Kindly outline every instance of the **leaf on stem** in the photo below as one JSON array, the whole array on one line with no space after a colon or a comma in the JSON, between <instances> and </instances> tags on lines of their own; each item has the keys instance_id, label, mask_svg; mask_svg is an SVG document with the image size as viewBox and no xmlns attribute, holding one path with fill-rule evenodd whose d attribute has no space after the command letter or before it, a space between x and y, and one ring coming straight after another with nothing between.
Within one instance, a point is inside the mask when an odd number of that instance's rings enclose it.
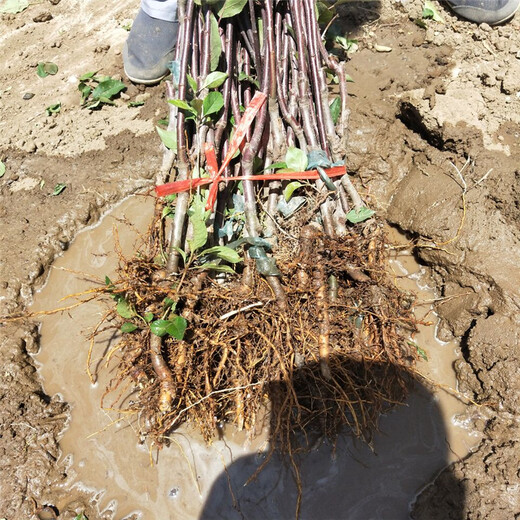
<instances>
[{"instance_id":1,"label":"leaf on stem","mask_svg":"<svg viewBox=\"0 0 520 520\"><path fill-rule=\"evenodd\" d=\"M288 184L285 188L283 193L286 202L289 202L295 190L304 185L298 181L293 181Z\"/></svg>"},{"instance_id":2,"label":"leaf on stem","mask_svg":"<svg viewBox=\"0 0 520 520\"><path fill-rule=\"evenodd\" d=\"M126 319L130 319L136 315L135 311L126 299L122 298L124 299L120 299L116 306L116 312L122 317Z\"/></svg>"},{"instance_id":3,"label":"leaf on stem","mask_svg":"<svg viewBox=\"0 0 520 520\"><path fill-rule=\"evenodd\" d=\"M224 105L224 101L223 96L220 92L215 91L209 93L205 98L203 102L203 115L206 116L219 112Z\"/></svg>"},{"instance_id":4,"label":"leaf on stem","mask_svg":"<svg viewBox=\"0 0 520 520\"><path fill-rule=\"evenodd\" d=\"M164 145L169 149L175 151L177 150L177 135L176 130L166 130L159 128L161 127L156 126L156 129Z\"/></svg>"},{"instance_id":5,"label":"leaf on stem","mask_svg":"<svg viewBox=\"0 0 520 520\"><path fill-rule=\"evenodd\" d=\"M138 329L138 326L130 322L125 322L121 327L121 332L126 333L130 333Z\"/></svg>"},{"instance_id":6,"label":"leaf on stem","mask_svg":"<svg viewBox=\"0 0 520 520\"><path fill-rule=\"evenodd\" d=\"M215 71L207 75L202 84L201 89L207 89L216 88L222 85L229 75L225 72Z\"/></svg>"},{"instance_id":7,"label":"leaf on stem","mask_svg":"<svg viewBox=\"0 0 520 520\"><path fill-rule=\"evenodd\" d=\"M191 114L195 117L197 117L197 110L190 105L186 102L182 100L176 99L169 99L168 102L181 109L186 111Z\"/></svg>"},{"instance_id":8,"label":"leaf on stem","mask_svg":"<svg viewBox=\"0 0 520 520\"><path fill-rule=\"evenodd\" d=\"M225 18L232 17L241 12L244 8L248 0L225 0L222 6L217 13L220 18Z\"/></svg>"},{"instance_id":9,"label":"leaf on stem","mask_svg":"<svg viewBox=\"0 0 520 520\"><path fill-rule=\"evenodd\" d=\"M288 147L286 154L285 161L289 169L297 171L302 171L306 170L308 164L308 160L307 155L304 151L294 147Z\"/></svg>"},{"instance_id":10,"label":"leaf on stem","mask_svg":"<svg viewBox=\"0 0 520 520\"><path fill-rule=\"evenodd\" d=\"M212 12L210 15L210 70L213 71L217 69L220 59L222 52L222 42L220 37L219 30L218 22L214 14Z\"/></svg>"},{"instance_id":11,"label":"leaf on stem","mask_svg":"<svg viewBox=\"0 0 520 520\"><path fill-rule=\"evenodd\" d=\"M337 97L331 102L330 107L330 113L334 124L337 124L340 115L341 109L341 101L339 97Z\"/></svg>"},{"instance_id":12,"label":"leaf on stem","mask_svg":"<svg viewBox=\"0 0 520 520\"><path fill-rule=\"evenodd\" d=\"M167 334L179 340L183 339L185 331L187 327L187 323L185 319L181 316L175 315L169 320L157 320L153 321L150 325L150 329L152 333L160 337L162 337Z\"/></svg>"},{"instance_id":13,"label":"leaf on stem","mask_svg":"<svg viewBox=\"0 0 520 520\"><path fill-rule=\"evenodd\" d=\"M201 255L214 255L223 260L232 263L239 263L242 259L238 253L233 249L229 247L225 246L215 246L202 251Z\"/></svg>"},{"instance_id":14,"label":"leaf on stem","mask_svg":"<svg viewBox=\"0 0 520 520\"><path fill-rule=\"evenodd\" d=\"M208 234L205 221L203 219L200 215L193 213L189 215L189 219L192 226L193 232L193 236L191 240L187 240L191 251L193 253L205 245L208 237Z\"/></svg>"}]
</instances>

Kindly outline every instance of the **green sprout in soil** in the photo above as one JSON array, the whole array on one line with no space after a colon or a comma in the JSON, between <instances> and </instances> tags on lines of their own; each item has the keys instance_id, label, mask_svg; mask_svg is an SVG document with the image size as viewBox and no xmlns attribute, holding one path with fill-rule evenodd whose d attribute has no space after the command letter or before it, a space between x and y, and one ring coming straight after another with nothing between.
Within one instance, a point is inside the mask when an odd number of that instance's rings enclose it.
<instances>
[{"instance_id":1,"label":"green sprout in soil","mask_svg":"<svg viewBox=\"0 0 520 520\"><path fill-rule=\"evenodd\" d=\"M54 75L57 74L58 70L58 66L55 64L51 62L39 62L37 68L37 75L42 78L44 78L50 75Z\"/></svg>"},{"instance_id":2,"label":"green sprout in soil","mask_svg":"<svg viewBox=\"0 0 520 520\"><path fill-rule=\"evenodd\" d=\"M51 196L59 196L66 188L66 184L62 183L57 183L52 193L51 192Z\"/></svg>"},{"instance_id":3,"label":"green sprout in soil","mask_svg":"<svg viewBox=\"0 0 520 520\"><path fill-rule=\"evenodd\" d=\"M61 102L57 102L57 103L52 104L47 107L46 107L45 111L47 116L51 116L49 115L60 113L61 109Z\"/></svg>"},{"instance_id":4,"label":"green sprout in soil","mask_svg":"<svg viewBox=\"0 0 520 520\"><path fill-rule=\"evenodd\" d=\"M81 93L82 97L82 107L90 109L98 109L104 104L115 105L114 99L126 88L124 83L119 80L114 79L109 76L98 76L96 72L88 72L79 77L79 82L78 89Z\"/></svg>"}]
</instances>

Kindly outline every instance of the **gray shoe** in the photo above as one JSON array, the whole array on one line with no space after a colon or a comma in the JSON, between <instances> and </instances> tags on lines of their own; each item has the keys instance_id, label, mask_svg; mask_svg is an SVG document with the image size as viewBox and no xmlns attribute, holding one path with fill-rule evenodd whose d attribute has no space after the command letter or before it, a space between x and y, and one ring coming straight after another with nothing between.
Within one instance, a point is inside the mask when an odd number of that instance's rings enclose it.
<instances>
[{"instance_id":1,"label":"gray shoe","mask_svg":"<svg viewBox=\"0 0 520 520\"><path fill-rule=\"evenodd\" d=\"M177 40L179 26L178 22L165 21L153 18L140 9L133 24L123 50L123 58L125 74L133 82L146 85L156 84L169 73L169 63L174 59L175 47Z\"/></svg>"},{"instance_id":2,"label":"gray shoe","mask_svg":"<svg viewBox=\"0 0 520 520\"><path fill-rule=\"evenodd\" d=\"M520 0L447 0L447 2L455 13L468 20L478 23L486 23L492 25L499 24L506 21L514 15L520 4Z\"/></svg>"}]
</instances>

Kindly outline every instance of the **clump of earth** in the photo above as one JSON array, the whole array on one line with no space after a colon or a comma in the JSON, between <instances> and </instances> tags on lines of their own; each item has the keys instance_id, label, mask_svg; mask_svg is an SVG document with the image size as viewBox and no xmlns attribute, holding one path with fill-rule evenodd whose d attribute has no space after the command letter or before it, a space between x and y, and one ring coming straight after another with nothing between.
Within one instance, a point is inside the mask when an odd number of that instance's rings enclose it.
<instances>
[{"instance_id":1,"label":"clump of earth","mask_svg":"<svg viewBox=\"0 0 520 520\"><path fill-rule=\"evenodd\" d=\"M481 443L467 457L448 466L419 494L411 515L417 519L510 519L520 517L519 485L520 431L517 406L520 397L518 309L520 305L520 190L520 17L496 28L462 21L437 4L445 23L421 19L422 3L414 0L381 5L377 2L350 3L352 15L345 23L345 33L358 40L359 49L350 56L350 147L346 154L348 168L362 193L368 194L379 215L408 236L418 261L426 267L438 293L439 339L459 339L462 356L455 365L460 391L476 403L469 407L464 421L482 435ZM56 0L32 5L17 14L1 14L0 52L5 58L0 66L1 156L7 170L0 180L0 215L3 233L0 269L0 316L22 312L45 280L54 257L61 255L80 229L96 222L105 211L131 193L150 186L162 160L161 142L154 128L168 113L164 86L143 89L122 78L121 47L128 33L125 28L137 11L137 2L108 6L98 0L62 3ZM68 423L69 409L59 396L45 394L31 356L40 348L35 324L3 322L0 328L1 399L0 444L3 465L0 514L7 519L29 518L46 504L64 503L67 467L61 462L59 440ZM128 87L114 105L93 112L82 108L78 77L92 70L124 80ZM77 492L59 518L74 518L78 511L97 519L89 494ZM36 73L38 62L56 62L59 72L41 79ZM60 113L46 113L46 108L60 102ZM58 195L52 195L58 183L66 186Z\"/></svg>"}]
</instances>

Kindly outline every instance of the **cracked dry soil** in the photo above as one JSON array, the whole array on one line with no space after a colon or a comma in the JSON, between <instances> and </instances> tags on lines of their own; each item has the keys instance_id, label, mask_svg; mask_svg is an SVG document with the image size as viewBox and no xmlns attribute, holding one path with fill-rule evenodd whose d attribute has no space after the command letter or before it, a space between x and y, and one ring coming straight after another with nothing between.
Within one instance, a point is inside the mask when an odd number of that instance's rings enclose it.
<instances>
[{"instance_id":1,"label":"cracked dry soil","mask_svg":"<svg viewBox=\"0 0 520 520\"><path fill-rule=\"evenodd\" d=\"M470 455L444 469L419 496L412 512L413 518L427 520L509 520L520 517L520 426L518 414L520 391L519 366L520 244L520 16L500 27L479 26L460 20L441 8L446 24L428 22L425 30L412 21L421 15L422 3L415 0L389 1L352 3L352 16L344 28L359 39L360 50L350 60L349 72L356 82L351 85L350 149L346 151L349 170L378 213L414 240L417 259L428 268L440 298L436 310L441 318L440 339L459 338L462 356L455 366L461 391L480 404L468 408L466 422L484 435L481 443ZM150 185L163 154L153 126L167 113L163 86L141 89L129 84L122 100L93 113L81 109L76 77L92 69L114 76L122 74L120 50L127 34L123 27L137 11L137 1L109 5L99 0L43 1L16 15L0 15L0 154L7 171L0 181L1 262L0 267L0 316L23 311L44 281L54 258L65 251L79 229L96 222L102 213L126 196ZM0 324L0 516L10 520L34 517L34 504L61 504L60 518L73 518L80 509L91 519L98 518L88 495L70 495L60 486L67 480L67 468L60 458L59 439L67 424L68 408L56 395L45 395L31 356L39 349L37 325L17 322ZM60 69L56 75L41 79L35 74L38 61L54 61ZM44 108L60 100L61 113L46 117ZM50 196L56 183L67 184L60 196ZM128 108L128 100L146 100L142 107ZM376 52L375 44L391 47L391 52Z\"/></svg>"}]
</instances>

